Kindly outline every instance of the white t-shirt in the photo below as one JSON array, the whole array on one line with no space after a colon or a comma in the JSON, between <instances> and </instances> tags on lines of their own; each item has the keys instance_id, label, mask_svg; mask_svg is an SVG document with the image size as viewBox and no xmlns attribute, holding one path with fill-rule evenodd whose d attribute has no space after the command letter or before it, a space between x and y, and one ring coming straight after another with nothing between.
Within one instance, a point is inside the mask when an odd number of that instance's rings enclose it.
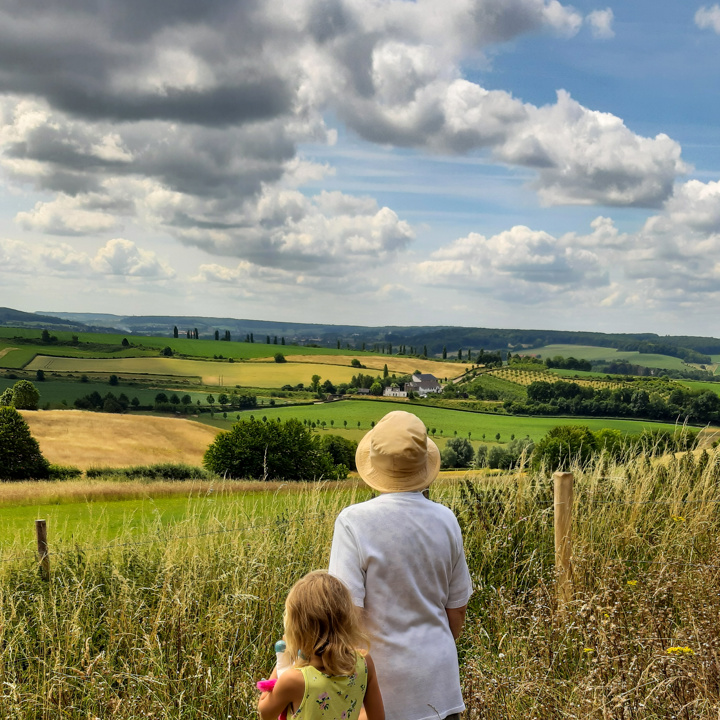
<instances>
[{"instance_id":1,"label":"white t-shirt","mask_svg":"<svg viewBox=\"0 0 720 720\"><path fill-rule=\"evenodd\" d=\"M336 519L328 572L344 581L350 589L355 604L365 608L372 636L371 654L375 663L387 720L436 720L464 710L459 678L457 652L445 609L464 607L473 591L464 553L460 528L451 510L427 499L420 492L385 493L371 500L345 508Z\"/></svg>"}]
</instances>

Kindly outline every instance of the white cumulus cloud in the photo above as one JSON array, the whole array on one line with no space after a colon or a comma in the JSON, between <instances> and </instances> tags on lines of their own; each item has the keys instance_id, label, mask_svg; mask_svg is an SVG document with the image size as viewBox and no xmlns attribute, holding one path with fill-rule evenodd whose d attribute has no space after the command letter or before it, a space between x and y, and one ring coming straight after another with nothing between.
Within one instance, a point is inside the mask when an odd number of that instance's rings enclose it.
<instances>
[{"instance_id":1,"label":"white cumulus cloud","mask_svg":"<svg viewBox=\"0 0 720 720\"><path fill-rule=\"evenodd\" d=\"M703 6L698 9L694 17L695 23L700 29L710 29L719 34L720 34L720 5L716 4L714 6L708 7Z\"/></svg>"},{"instance_id":2,"label":"white cumulus cloud","mask_svg":"<svg viewBox=\"0 0 720 720\"><path fill-rule=\"evenodd\" d=\"M593 11L586 16L585 20L590 25L593 36L602 39L608 39L614 37L615 35L612 25L613 25L614 15L612 9L608 8L603 10L597 10Z\"/></svg>"}]
</instances>

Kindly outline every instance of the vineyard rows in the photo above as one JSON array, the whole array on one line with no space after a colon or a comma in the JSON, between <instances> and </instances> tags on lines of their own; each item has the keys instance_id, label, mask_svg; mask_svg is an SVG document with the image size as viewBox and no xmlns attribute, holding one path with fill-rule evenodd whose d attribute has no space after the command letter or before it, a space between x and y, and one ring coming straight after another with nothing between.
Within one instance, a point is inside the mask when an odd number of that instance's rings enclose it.
<instances>
[{"instance_id":1,"label":"vineyard rows","mask_svg":"<svg viewBox=\"0 0 720 720\"><path fill-rule=\"evenodd\" d=\"M488 374L498 378L524 386L528 386L533 382L542 381L553 383L562 381L574 383L581 386L590 387L596 390L605 389L616 389L623 386L622 382L597 379L584 379L560 377L552 373L542 370L535 371L525 370L520 370L507 367L493 369Z\"/></svg>"}]
</instances>

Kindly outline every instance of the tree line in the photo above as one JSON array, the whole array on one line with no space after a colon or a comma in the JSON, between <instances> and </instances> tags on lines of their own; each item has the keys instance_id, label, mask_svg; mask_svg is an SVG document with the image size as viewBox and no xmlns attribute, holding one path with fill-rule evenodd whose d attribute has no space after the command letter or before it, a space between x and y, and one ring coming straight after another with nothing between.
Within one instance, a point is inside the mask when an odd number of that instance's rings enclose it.
<instances>
[{"instance_id":1,"label":"tree line","mask_svg":"<svg viewBox=\"0 0 720 720\"><path fill-rule=\"evenodd\" d=\"M649 393L646 389L626 386L614 389L606 388L597 389L571 382L560 381L556 382L536 381L527 386L527 401L507 400L504 405L507 411L516 414L543 415L571 415L613 417L626 417L673 422L685 420L697 424L720 423L720 396L711 391L675 388L670 391L667 399L656 392Z\"/></svg>"}]
</instances>

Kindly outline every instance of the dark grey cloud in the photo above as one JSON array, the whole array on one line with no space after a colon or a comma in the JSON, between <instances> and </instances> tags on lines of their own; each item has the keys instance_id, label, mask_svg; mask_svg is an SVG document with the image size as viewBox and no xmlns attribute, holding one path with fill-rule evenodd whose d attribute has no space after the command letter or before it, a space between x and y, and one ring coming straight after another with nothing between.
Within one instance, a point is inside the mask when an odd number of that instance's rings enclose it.
<instances>
[{"instance_id":1,"label":"dark grey cloud","mask_svg":"<svg viewBox=\"0 0 720 720\"><path fill-rule=\"evenodd\" d=\"M342 255L372 263L407 246L413 231L387 208L335 207L326 198L303 201L292 193L298 143L328 139L324 117L340 118L352 131L373 142L453 154L483 150L500 161L534 169L539 194L548 203L592 202L621 205L656 205L668 196L673 180L683 169L678 146L668 138L640 138L618 122L607 122L561 93L556 105L538 109L501 90L489 91L462 78L460 62L496 43L541 30L571 35L583 20L578 13L554 0L453 0L438 14L436 0L361 2L354 0L155 0L9 0L0 7L0 81L3 163L9 177L57 196L17 216L23 227L62 235L112 233L127 218L170 233L184 243L271 267L329 268L342 263ZM573 255L567 268L533 259L527 268L515 267L514 276L531 284L559 282L558 277L589 278L594 271L592 259Z\"/></svg>"}]
</instances>

